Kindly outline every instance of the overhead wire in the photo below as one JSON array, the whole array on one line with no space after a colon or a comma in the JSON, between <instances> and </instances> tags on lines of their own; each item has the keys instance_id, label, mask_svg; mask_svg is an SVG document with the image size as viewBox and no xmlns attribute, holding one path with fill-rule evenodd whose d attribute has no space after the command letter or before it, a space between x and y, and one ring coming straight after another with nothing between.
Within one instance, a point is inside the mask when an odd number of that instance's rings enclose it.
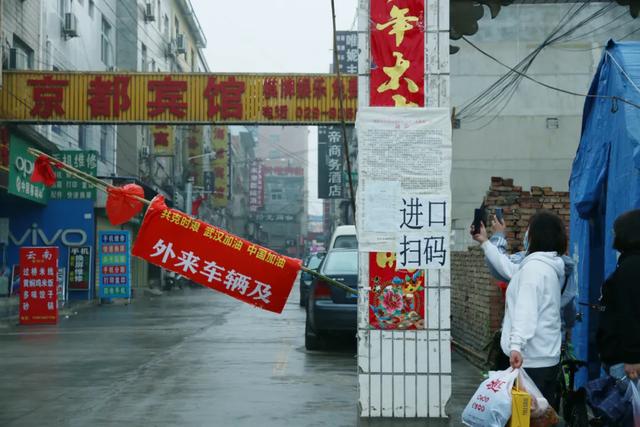
<instances>
[{"instance_id":1,"label":"overhead wire","mask_svg":"<svg viewBox=\"0 0 640 427\"><path fill-rule=\"evenodd\" d=\"M602 98L620 101L636 108L640 109L640 105L628 99L619 96L599 95L581 93L550 85L540 81L526 74L520 72L510 67L490 54L486 52L471 42L466 37L462 36L463 40L469 44L484 55L501 65L511 70L516 73L521 74L523 78L525 78L537 84L552 90L575 96L583 97ZM611 55L609 55L621 72L640 94L640 89Z\"/></svg>"},{"instance_id":2,"label":"overhead wire","mask_svg":"<svg viewBox=\"0 0 640 427\"><path fill-rule=\"evenodd\" d=\"M579 17L588 5L589 1L578 5L574 4L567 10L550 33L541 44L524 58L515 67L508 67L509 71L473 99L463 105L456 117L465 119L466 123L473 123L490 117L489 121L480 128L485 127L495 120L506 107L516 92L523 77L528 71L534 61L543 49L570 36L590 22L602 16L615 6L608 4L583 18ZM567 26L577 18L581 19L572 26Z\"/></svg>"},{"instance_id":3,"label":"overhead wire","mask_svg":"<svg viewBox=\"0 0 640 427\"><path fill-rule=\"evenodd\" d=\"M498 114L505 108L514 94L518 84L521 79L519 75L514 73L508 72L471 102L468 106L462 108L459 113L459 117L465 117L465 113L472 117L478 115L480 116L470 122L481 120L486 116L491 114L494 110L499 108ZM519 68L525 72L527 71L535 59L545 46L550 43L553 39L563 28L568 23L576 17L588 5L585 3L578 6L572 5L562 17L552 31L546 38L542 44L523 59L515 68ZM482 115L478 114L482 111Z\"/></svg>"}]
</instances>

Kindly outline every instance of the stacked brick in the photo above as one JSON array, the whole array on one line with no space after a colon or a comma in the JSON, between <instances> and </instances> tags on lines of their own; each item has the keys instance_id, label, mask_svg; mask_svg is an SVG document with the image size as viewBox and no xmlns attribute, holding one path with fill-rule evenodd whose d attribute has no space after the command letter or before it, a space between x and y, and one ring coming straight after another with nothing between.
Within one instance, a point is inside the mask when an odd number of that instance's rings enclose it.
<instances>
[{"instance_id":1,"label":"stacked brick","mask_svg":"<svg viewBox=\"0 0 640 427\"><path fill-rule=\"evenodd\" d=\"M496 330L500 327L504 310L504 299L495 279L490 275L484 261L482 250L475 246L465 251L453 252L451 260L452 288L452 338L475 361L482 364L487 355L487 346ZM509 246L511 252L522 250L522 242L531 216L540 209L546 209L554 212L563 218L567 227L569 223L569 194L565 192L555 192L549 187L531 187L530 191L523 191L522 187L514 185L513 180L496 177L492 177L490 189L483 200L488 211L492 216L497 206L503 208Z\"/></svg>"}]
</instances>

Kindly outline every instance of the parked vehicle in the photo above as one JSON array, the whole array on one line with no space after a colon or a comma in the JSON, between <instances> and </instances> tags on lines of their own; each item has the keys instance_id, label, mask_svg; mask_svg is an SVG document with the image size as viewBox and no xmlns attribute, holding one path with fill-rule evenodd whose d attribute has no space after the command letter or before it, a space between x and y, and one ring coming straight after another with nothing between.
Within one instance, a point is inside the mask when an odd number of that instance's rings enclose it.
<instances>
[{"instance_id":1,"label":"parked vehicle","mask_svg":"<svg viewBox=\"0 0 640 427\"><path fill-rule=\"evenodd\" d=\"M310 288L313 278L313 276L309 273L302 271L300 275L299 283L300 289L300 306L305 306L308 299L309 288ZM324 253L317 253L309 256L304 262L304 266L317 272L326 254Z\"/></svg>"},{"instance_id":2,"label":"parked vehicle","mask_svg":"<svg viewBox=\"0 0 640 427\"><path fill-rule=\"evenodd\" d=\"M332 333L338 332L355 334L357 326L357 296L327 283L323 279L314 278L310 287L306 313L305 332L305 345L308 350L317 350L322 348L327 337ZM319 272L323 275L341 282L357 290L358 276L358 249L334 249L329 251L321 265Z\"/></svg>"},{"instance_id":3,"label":"parked vehicle","mask_svg":"<svg viewBox=\"0 0 640 427\"><path fill-rule=\"evenodd\" d=\"M357 244L356 229L354 225L343 225L337 227L334 232L332 236L330 241L329 250L336 249L357 249L358 245Z\"/></svg>"}]
</instances>

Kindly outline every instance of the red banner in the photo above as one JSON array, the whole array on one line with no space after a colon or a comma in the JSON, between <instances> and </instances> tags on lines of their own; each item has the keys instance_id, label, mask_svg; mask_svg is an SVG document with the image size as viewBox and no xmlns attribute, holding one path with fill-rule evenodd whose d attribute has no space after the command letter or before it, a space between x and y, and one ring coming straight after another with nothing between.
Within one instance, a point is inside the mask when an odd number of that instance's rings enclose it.
<instances>
[{"instance_id":1,"label":"red banner","mask_svg":"<svg viewBox=\"0 0 640 427\"><path fill-rule=\"evenodd\" d=\"M19 315L21 324L57 323L58 317L57 299L58 279L58 247L20 247L20 304Z\"/></svg>"},{"instance_id":2,"label":"red banner","mask_svg":"<svg viewBox=\"0 0 640 427\"><path fill-rule=\"evenodd\" d=\"M424 270L396 270L396 260L395 253L389 252L369 253L370 288L369 297L369 322L371 327L375 329L393 330L398 329L406 330L425 329L425 277Z\"/></svg>"},{"instance_id":3,"label":"red banner","mask_svg":"<svg viewBox=\"0 0 640 427\"><path fill-rule=\"evenodd\" d=\"M289 258L244 240L225 231L189 216L179 211L167 207L162 196L156 196L147 211L133 248L133 254L163 268L173 271L209 288L222 292L240 300L272 312L281 313L292 288L301 264L300 260Z\"/></svg>"},{"instance_id":4,"label":"red banner","mask_svg":"<svg viewBox=\"0 0 640 427\"><path fill-rule=\"evenodd\" d=\"M424 0L370 0L371 33L371 55L372 59L370 81L370 106L424 106L425 43L425 25Z\"/></svg>"}]
</instances>

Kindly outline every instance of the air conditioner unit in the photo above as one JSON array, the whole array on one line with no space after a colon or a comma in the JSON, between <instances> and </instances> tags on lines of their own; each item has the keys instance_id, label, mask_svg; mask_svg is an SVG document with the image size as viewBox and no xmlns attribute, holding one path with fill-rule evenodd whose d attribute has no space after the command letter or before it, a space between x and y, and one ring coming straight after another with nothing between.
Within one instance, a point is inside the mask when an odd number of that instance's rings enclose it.
<instances>
[{"instance_id":1,"label":"air conditioner unit","mask_svg":"<svg viewBox=\"0 0 640 427\"><path fill-rule=\"evenodd\" d=\"M78 36L77 28L78 21L76 16L72 13L65 13L64 15L63 30L63 34L67 37L74 37Z\"/></svg>"},{"instance_id":2,"label":"air conditioner unit","mask_svg":"<svg viewBox=\"0 0 640 427\"><path fill-rule=\"evenodd\" d=\"M153 2L148 1L145 5L144 13L144 17L145 21L155 21L154 5Z\"/></svg>"},{"instance_id":3,"label":"air conditioner unit","mask_svg":"<svg viewBox=\"0 0 640 427\"><path fill-rule=\"evenodd\" d=\"M28 58L27 54L23 51L19 49L15 48L10 48L9 53L9 69L28 69Z\"/></svg>"},{"instance_id":4,"label":"air conditioner unit","mask_svg":"<svg viewBox=\"0 0 640 427\"><path fill-rule=\"evenodd\" d=\"M176 43L176 51L178 54L182 54L186 53L186 42L184 34L178 34L175 41Z\"/></svg>"}]
</instances>

